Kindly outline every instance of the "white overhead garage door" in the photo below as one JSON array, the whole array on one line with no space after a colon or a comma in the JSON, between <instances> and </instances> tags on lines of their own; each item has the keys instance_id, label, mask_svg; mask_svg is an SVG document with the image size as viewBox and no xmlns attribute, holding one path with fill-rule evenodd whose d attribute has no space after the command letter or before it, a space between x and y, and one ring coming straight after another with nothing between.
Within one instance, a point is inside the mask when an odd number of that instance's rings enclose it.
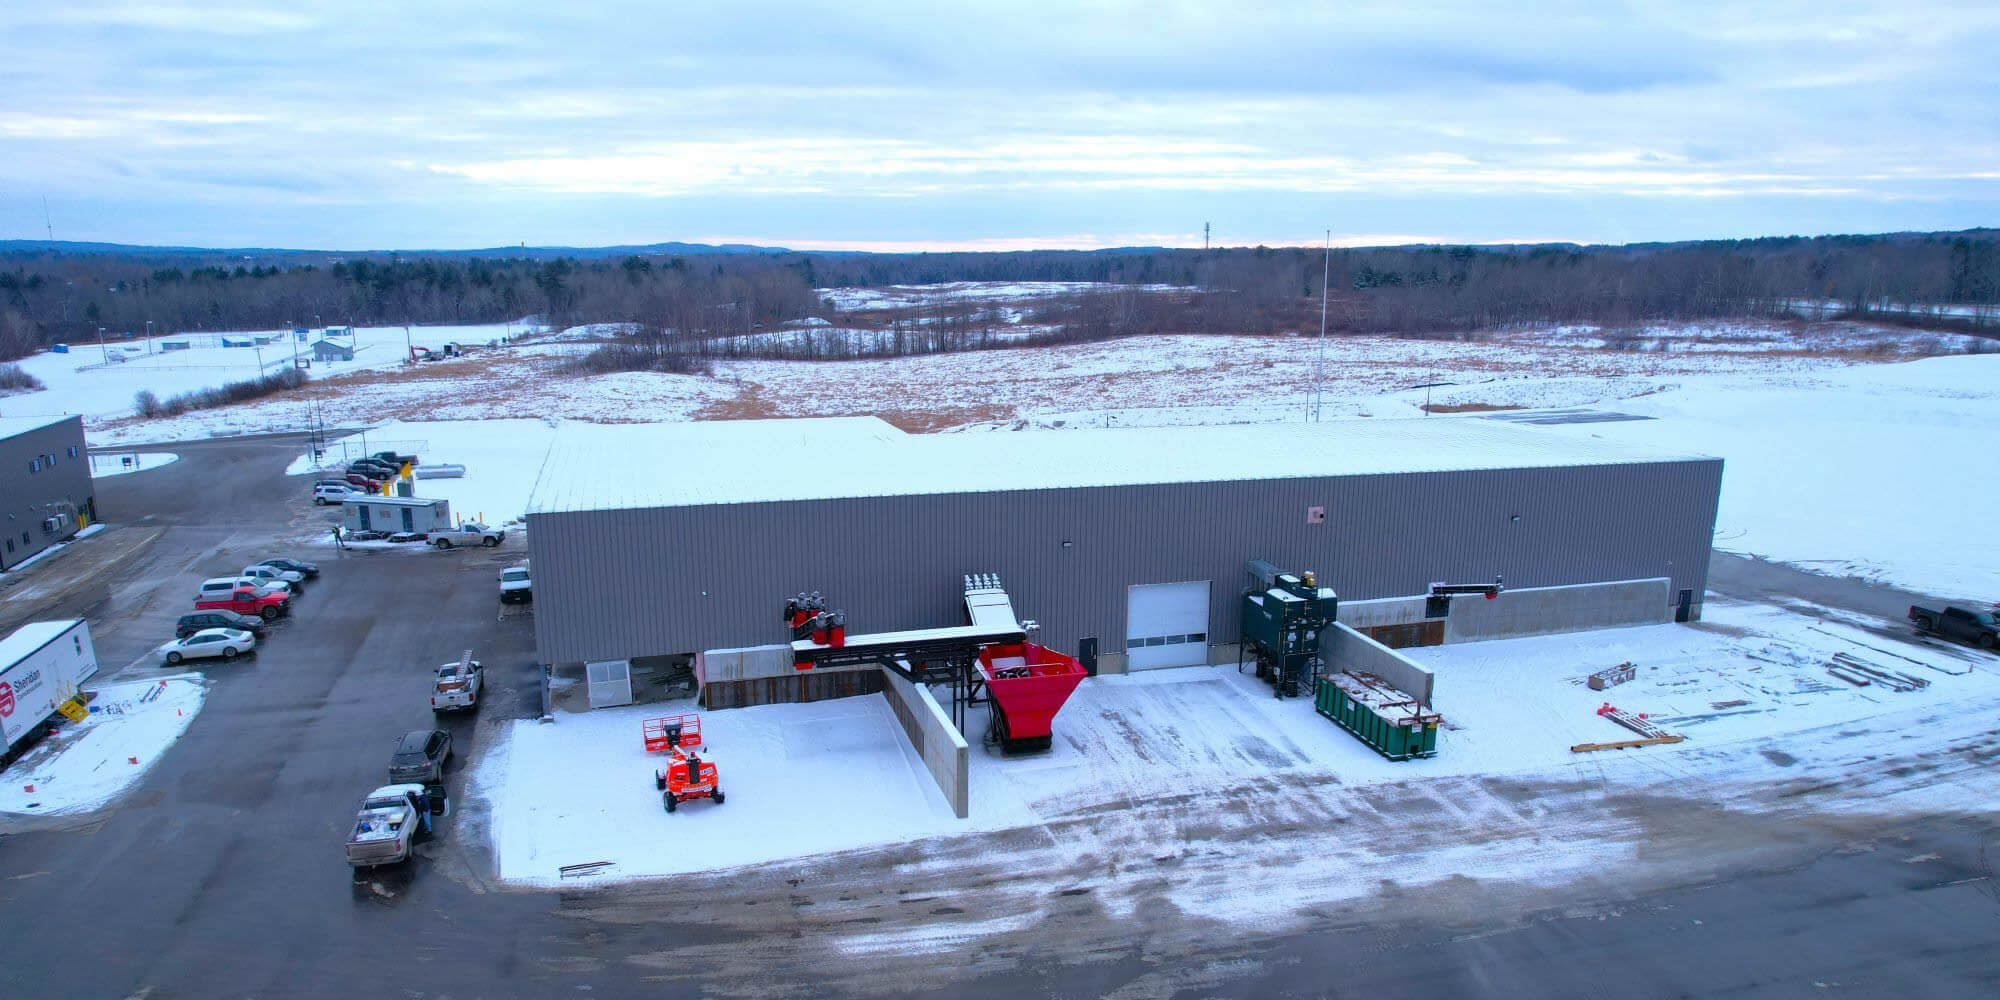
<instances>
[{"instance_id":1,"label":"white overhead garage door","mask_svg":"<svg viewBox=\"0 0 2000 1000\"><path fill-rule=\"evenodd\" d=\"M1180 583L1133 586L1129 588L1127 626L1127 670L1137 670L1207 664L1208 641L1209 580Z\"/></svg>"}]
</instances>

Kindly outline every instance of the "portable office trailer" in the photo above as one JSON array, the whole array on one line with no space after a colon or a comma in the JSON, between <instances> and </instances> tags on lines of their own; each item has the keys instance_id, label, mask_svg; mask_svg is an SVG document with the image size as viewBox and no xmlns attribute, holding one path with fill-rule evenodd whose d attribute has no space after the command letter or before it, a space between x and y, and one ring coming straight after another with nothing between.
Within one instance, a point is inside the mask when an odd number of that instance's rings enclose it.
<instances>
[{"instance_id":1,"label":"portable office trailer","mask_svg":"<svg viewBox=\"0 0 2000 1000\"><path fill-rule=\"evenodd\" d=\"M1038 641L1111 671L1226 661L1235 658L1245 559L1261 558L1316 577L1348 600L1422 594L1432 582L1505 580L1510 588L1668 578L1651 621L1670 620L1677 594L1698 618L1723 463L1713 458L1655 453L1481 418L1440 417L1261 426L908 435L872 418L592 428L572 440L559 430L527 517L536 580L538 656L551 664L683 653L782 640L782 598L817 589L859 630L874 632L960 623L964 573L999 572L1019 612L1040 622Z\"/></svg>"},{"instance_id":2,"label":"portable office trailer","mask_svg":"<svg viewBox=\"0 0 2000 1000\"><path fill-rule=\"evenodd\" d=\"M0 641L0 751L11 750L16 743L28 738L56 712L57 706L78 695L82 683L97 672L97 662L87 623L79 619L28 623Z\"/></svg>"},{"instance_id":3,"label":"portable office trailer","mask_svg":"<svg viewBox=\"0 0 2000 1000\"><path fill-rule=\"evenodd\" d=\"M429 533L449 529L452 525L448 500L395 496L363 496L344 499L342 509L343 521L348 530L368 530L388 532L416 532Z\"/></svg>"}]
</instances>

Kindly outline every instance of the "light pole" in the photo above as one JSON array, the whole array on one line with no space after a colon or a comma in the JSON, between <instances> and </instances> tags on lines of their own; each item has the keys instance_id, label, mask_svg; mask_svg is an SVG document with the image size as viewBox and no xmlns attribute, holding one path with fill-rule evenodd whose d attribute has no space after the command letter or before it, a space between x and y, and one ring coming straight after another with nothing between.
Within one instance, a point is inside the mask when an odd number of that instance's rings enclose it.
<instances>
[{"instance_id":1,"label":"light pole","mask_svg":"<svg viewBox=\"0 0 2000 1000\"><path fill-rule=\"evenodd\" d=\"M97 329L101 353L104 362L108 364L108 347L106 346L104 334L106 329L101 325Z\"/></svg>"},{"instance_id":2,"label":"light pole","mask_svg":"<svg viewBox=\"0 0 2000 1000\"><path fill-rule=\"evenodd\" d=\"M154 320L145 320L147 352L150 356L153 350L152 335L151 331Z\"/></svg>"}]
</instances>

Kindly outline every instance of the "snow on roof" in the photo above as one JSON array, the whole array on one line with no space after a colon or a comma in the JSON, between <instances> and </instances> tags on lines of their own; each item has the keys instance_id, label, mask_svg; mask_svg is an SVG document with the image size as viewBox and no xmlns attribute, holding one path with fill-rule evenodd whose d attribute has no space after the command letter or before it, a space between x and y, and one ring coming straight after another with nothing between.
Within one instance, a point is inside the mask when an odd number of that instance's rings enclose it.
<instances>
[{"instance_id":1,"label":"snow on roof","mask_svg":"<svg viewBox=\"0 0 2000 1000\"><path fill-rule=\"evenodd\" d=\"M438 498L432 498L368 495L344 497L343 503L347 505L361 505L411 507L427 507L448 501Z\"/></svg>"},{"instance_id":2,"label":"snow on roof","mask_svg":"<svg viewBox=\"0 0 2000 1000\"><path fill-rule=\"evenodd\" d=\"M1556 467L1703 460L1708 456L1661 453L1606 440L1581 438L1479 418L1451 417L1279 424L908 435L874 417L615 425L563 424L557 431L527 509L537 513L859 497L1498 469Z\"/></svg>"},{"instance_id":3,"label":"snow on roof","mask_svg":"<svg viewBox=\"0 0 2000 1000\"><path fill-rule=\"evenodd\" d=\"M78 624L78 620L32 622L22 626L0 641L0 669L10 666L44 646Z\"/></svg>"},{"instance_id":4,"label":"snow on roof","mask_svg":"<svg viewBox=\"0 0 2000 1000\"><path fill-rule=\"evenodd\" d=\"M74 413L65 415L30 417L0 417L0 440L52 425L75 418Z\"/></svg>"}]
</instances>

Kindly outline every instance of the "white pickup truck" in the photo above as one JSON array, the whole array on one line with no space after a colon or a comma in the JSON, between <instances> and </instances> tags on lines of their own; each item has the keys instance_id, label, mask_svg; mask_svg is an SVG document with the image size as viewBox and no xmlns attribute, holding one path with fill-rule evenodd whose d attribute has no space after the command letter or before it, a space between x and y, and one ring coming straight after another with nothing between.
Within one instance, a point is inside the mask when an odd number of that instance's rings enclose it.
<instances>
[{"instance_id":1,"label":"white pickup truck","mask_svg":"<svg viewBox=\"0 0 2000 1000\"><path fill-rule=\"evenodd\" d=\"M502 570L499 575L499 595L501 603L528 602L532 601L532 588L529 562L525 561Z\"/></svg>"},{"instance_id":2,"label":"white pickup truck","mask_svg":"<svg viewBox=\"0 0 2000 1000\"><path fill-rule=\"evenodd\" d=\"M468 649L458 661L441 665L437 669L431 705L434 714L456 709L476 709L483 684L483 669L480 663L472 658Z\"/></svg>"},{"instance_id":3,"label":"white pickup truck","mask_svg":"<svg viewBox=\"0 0 2000 1000\"><path fill-rule=\"evenodd\" d=\"M505 529L497 529L478 522L466 521L454 528L429 532L429 541L439 549L448 549L456 545L482 545L490 548L501 544L505 537Z\"/></svg>"},{"instance_id":4,"label":"white pickup truck","mask_svg":"<svg viewBox=\"0 0 2000 1000\"><path fill-rule=\"evenodd\" d=\"M418 833L429 833L430 806L424 786L417 784L396 784L377 788L366 797L346 844L346 854L349 865L359 868L398 863L410 858Z\"/></svg>"}]
</instances>

